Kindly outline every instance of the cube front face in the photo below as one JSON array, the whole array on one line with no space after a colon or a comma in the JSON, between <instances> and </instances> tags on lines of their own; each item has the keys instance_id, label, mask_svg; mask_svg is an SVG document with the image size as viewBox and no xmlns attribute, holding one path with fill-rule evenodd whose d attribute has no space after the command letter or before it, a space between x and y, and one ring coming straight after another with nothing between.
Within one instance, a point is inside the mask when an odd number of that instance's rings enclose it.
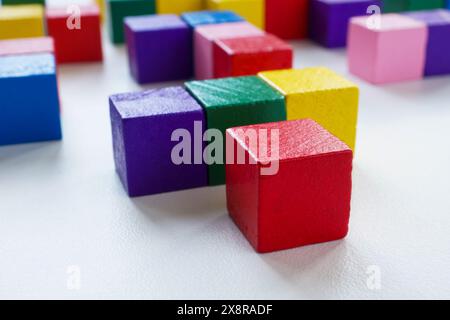
<instances>
[{"instance_id":1,"label":"cube front face","mask_svg":"<svg viewBox=\"0 0 450 320\"><path fill-rule=\"evenodd\" d=\"M233 164L227 164L227 204L230 215L255 249L263 253L293 248L300 246L337 240L347 236L350 213L352 160L353 156L351 151L347 146L311 120L299 120L235 128L227 130L227 138L235 143L235 160ZM256 130L256 136L261 137L261 129L268 130L264 133L270 141L269 151L274 142L271 132L277 129L279 140L279 153L275 156L272 152L273 161L278 160L278 171L272 175L262 175L260 158L256 156L257 163L237 164L238 150L246 152L246 158L259 153L250 146L250 141L244 141L244 135L249 130ZM258 149L264 147L259 139L256 144Z\"/></svg>"},{"instance_id":2,"label":"cube front face","mask_svg":"<svg viewBox=\"0 0 450 320\"><path fill-rule=\"evenodd\" d=\"M192 60L192 30L183 22L179 19L175 25L161 28L157 27L153 28L152 23L153 17L139 17L127 18L125 23L126 27L126 36L130 68L133 76L138 83L147 83L167 81L183 80L191 78L193 73ZM133 22L142 19L149 19L147 24L149 28L139 29L133 28ZM159 15L158 20L164 19L164 17Z\"/></svg>"},{"instance_id":3,"label":"cube front face","mask_svg":"<svg viewBox=\"0 0 450 320\"><path fill-rule=\"evenodd\" d=\"M207 8L211 10L229 10L234 12L243 17L245 20L262 29L264 29L265 25L265 0L207 0Z\"/></svg>"},{"instance_id":4,"label":"cube front face","mask_svg":"<svg viewBox=\"0 0 450 320\"><path fill-rule=\"evenodd\" d=\"M30 55L10 56L0 57L0 99L1 103L0 132L0 145L4 145L44 141L61 140L61 132L58 91L53 54L35 54Z\"/></svg>"},{"instance_id":5,"label":"cube front face","mask_svg":"<svg viewBox=\"0 0 450 320\"><path fill-rule=\"evenodd\" d=\"M350 0L313 0L311 3L311 17L310 34L313 40L314 40L326 47L332 48L345 47L347 42L348 24L351 17L358 16L362 16L367 15L368 8L373 5L381 6L380 1L374 0L362 0L358 1Z\"/></svg>"},{"instance_id":6,"label":"cube front face","mask_svg":"<svg viewBox=\"0 0 450 320\"><path fill-rule=\"evenodd\" d=\"M201 80L214 78L214 41L217 40L252 36L263 35L263 31L246 22L238 22L236 23L226 23L218 25L201 26L196 29L194 35L194 53L195 77L197 80Z\"/></svg>"},{"instance_id":7,"label":"cube front face","mask_svg":"<svg viewBox=\"0 0 450 320\"><path fill-rule=\"evenodd\" d=\"M421 21L427 24L428 32L428 38L426 55L425 76L432 76L437 75L450 74L450 59L448 58L450 50L450 42L447 40L450 39L450 12L445 10L435 10L431 11L408 13L407 16L416 20Z\"/></svg>"},{"instance_id":8,"label":"cube front face","mask_svg":"<svg viewBox=\"0 0 450 320\"><path fill-rule=\"evenodd\" d=\"M188 82L186 86L193 96L202 104L205 109L208 129L217 129L222 133L222 137L225 138L226 129L233 127L253 124L286 120L286 115L284 97L262 81L256 77L240 77L238 78L228 78L213 80ZM225 184L225 168L223 159L222 164L211 164L208 169L209 173L209 184L214 185ZM258 96L253 93L258 91ZM225 148L222 153L225 155Z\"/></svg>"},{"instance_id":9,"label":"cube front face","mask_svg":"<svg viewBox=\"0 0 450 320\"><path fill-rule=\"evenodd\" d=\"M141 93L118 95L110 98L110 106L113 137L113 144L116 168L121 179L130 196L134 197L207 186L207 169L205 163L194 164L193 152L191 163L176 164L172 156L173 150L181 141L172 141L172 136L176 130L181 130L189 134L192 139L186 143L194 152L197 143L194 137L201 139L205 129L205 120L204 113L200 105L181 87L159 89ZM199 149L203 149L202 142ZM198 126L194 127L196 121Z\"/></svg>"},{"instance_id":10,"label":"cube front face","mask_svg":"<svg viewBox=\"0 0 450 320\"><path fill-rule=\"evenodd\" d=\"M259 233L258 252L266 252L294 248L300 246L343 239L347 234L350 214L352 155L350 151L335 154L325 155L297 161L280 162L279 173L272 177L261 177L259 183Z\"/></svg>"},{"instance_id":11,"label":"cube front face","mask_svg":"<svg viewBox=\"0 0 450 320\"><path fill-rule=\"evenodd\" d=\"M125 38L124 33L124 20L126 17L147 15L156 13L156 7L155 0L108 0L109 24L110 24L109 28L111 40L114 44L119 44L124 43Z\"/></svg>"},{"instance_id":12,"label":"cube front face","mask_svg":"<svg viewBox=\"0 0 450 320\"><path fill-rule=\"evenodd\" d=\"M54 40L56 58L59 63L84 62L91 62L102 61L103 57L102 48L100 14L96 7L81 7L80 28L68 28L67 22L69 17L65 10L47 10L47 17L46 17L48 33Z\"/></svg>"},{"instance_id":13,"label":"cube front face","mask_svg":"<svg viewBox=\"0 0 450 320\"><path fill-rule=\"evenodd\" d=\"M159 14L181 14L185 12L199 11L204 9L204 4L203 0L156 0L156 12Z\"/></svg>"},{"instance_id":14,"label":"cube front face","mask_svg":"<svg viewBox=\"0 0 450 320\"><path fill-rule=\"evenodd\" d=\"M275 35L283 39L302 39L307 37L308 21L309 0L286 0L281 3L279 0L265 0L265 30L270 33Z\"/></svg>"},{"instance_id":15,"label":"cube front face","mask_svg":"<svg viewBox=\"0 0 450 320\"><path fill-rule=\"evenodd\" d=\"M23 38L40 37L45 36L44 23L44 13L42 5L33 4L35 5L6 6L0 7L0 39L12 39Z\"/></svg>"},{"instance_id":16,"label":"cube front face","mask_svg":"<svg viewBox=\"0 0 450 320\"><path fill-rule=\"evenodd\" d=\"M229 11L201 11L197 12L187 12L182 14L181 18L192 28L194 28L202 25L217 24L238 22L242 22L243 20L242 18L233 12Z\"/></svg>"},{"instance_id":17,"label":"cube front face","mask_svg":"<svg viewBox=\"0 0 450 320\"><path fill-rule=\"evenodd\" d=\"M286 43L276 37L269 35L262 35L264 36L249 37L233 39L228 39L216 41L214 45L214 78L238 76L255 75L260 72L270 70L287 69L292 68L293 60L293 52L291 47Z\"/></svg>"},{"instance_id":18,"label":"cube front face","mask_svg":"<svg viewBox=\"0 0 450 320\"><path fill-rule=\"evenodd\" d=\"M323 68L308 68L300 70L290 70L267 72L259 73L261 77L286 96L287 120L293 120L307 118L313 119L337 137L343 141L353 150L355 149L359 98L359 90L357 86L332 72L333 71Z\"/></svg>"}]
</instances>

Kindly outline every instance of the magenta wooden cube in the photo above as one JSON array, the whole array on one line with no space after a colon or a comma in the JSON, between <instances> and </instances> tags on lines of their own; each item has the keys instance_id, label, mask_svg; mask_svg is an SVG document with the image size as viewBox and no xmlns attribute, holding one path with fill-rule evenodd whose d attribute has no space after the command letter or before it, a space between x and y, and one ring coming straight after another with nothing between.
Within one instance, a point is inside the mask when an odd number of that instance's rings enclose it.
<instances>
[{"instance_id":1,"label":"magenta wooden cube","mask_svg":"<svg viewBox=\"0 0 450 320\"><path fill-rule=\"evenodd\" d=\"M110 97L110 111L114 154L116 169L121 180L130 197L149 195L205 186L207 186L207 167L202 160L202 151L204 146L202 140L205 129L205 118L203 109L189 94L183 87L171 87L162 89L156 89L142 92L118 94ZM190 155L181 164L179 154L176 148L183 140L190 148ZM190 140L180 138L179 133L190 136Z\"/></svg>"},{"instance_id":2,"label":"magenta wooden cube","mask_svg":"<svg viewBox=\"0 0 450 320\"><path fill-rule=\"evenodd\" d=\"M125 19L125 33L128 52L129 62L131 73L138 83L148 83L168 81L182 80L191 78L193 73L192 60L192 29L176 15L149 15L145 16L129 17Z\"/></svg>"},{"instance_id":3,"label":"magenta wooden cube","mask_svg":"<svg viewBox=\"0 0 450 320\"><path fill-rule=\"evenodd\" d=\"M329 48L345 47L347 39L348 25L349 20L353 17L366 15L369 7L375 5L381 7L381 2L378 0L310 0L310 7L309 28L310 38L322 45Z\"/></svg>"},{"instance_id":4,"label":"magenta wooden cube","mask_svg":"<svg viewBox=\"0 0 450 320\"><path fill-rule=\"evenodd\" d=\"M428 28L428 38L426 59L425 68L425 75L428 76L448 74L450 73L450 11L446 10L432 10L430 11L423 11L408 13L407 16L425 23Z\"/></svg>"}]
</instances>

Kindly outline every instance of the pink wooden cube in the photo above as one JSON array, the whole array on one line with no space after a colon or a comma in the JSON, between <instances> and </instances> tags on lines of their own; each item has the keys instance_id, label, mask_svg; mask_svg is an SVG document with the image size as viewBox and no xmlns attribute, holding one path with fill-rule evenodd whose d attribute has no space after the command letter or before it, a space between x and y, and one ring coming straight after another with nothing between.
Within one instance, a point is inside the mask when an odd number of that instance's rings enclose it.
<instances>
[{"instance_id":1,"label":"pink wooden cube","mask_svg":"<svg viewBox=\"0 0 450 320\"><path fill-rule=\"evenodd\" d=\"M426 50L428 34L427 27L423 22L417 21L408 17L396 14L386 14L375 17L356 17L351 20L348 42L348 60L350 72L365 80L374 84L381 84L413 80L421 79L424 75L424 71L426 56Z\"/></svg>"},{"instance_id":2,"label":"pink wooden cube","mask_svg":"<svg viewBox=\"0 0 450 320\"><path fill-rule=\"evenodd\" d=\"M215 40L229 39L243 37L262 35L265 32L246 22L238 22L236 23L227 23L215 25L209 25L201 26L195 29L194 42L195 78L201 80L214 78L214 59L213 55L214 43Z\"/></svg>"},{"instance_id":3,"label":"pink wooden cube","mask_svg":"<svg viewBox=\"0 0 450 320\"><path fill-rule=\"evenodd\" d=\"M37 53L54 53L54 45L52 37L39 37L37 38L25 38L8 40L4 40L0 41L0 56L5 55L32 54Z\"/></svg>"}]
</instances>

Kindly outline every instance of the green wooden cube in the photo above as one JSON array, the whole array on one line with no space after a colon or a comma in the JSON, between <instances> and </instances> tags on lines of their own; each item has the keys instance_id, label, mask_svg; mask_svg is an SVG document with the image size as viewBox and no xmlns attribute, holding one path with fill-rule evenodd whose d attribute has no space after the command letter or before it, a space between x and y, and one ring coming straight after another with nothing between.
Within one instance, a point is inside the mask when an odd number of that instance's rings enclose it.
<instances>
[{"instance_id":1,"label":"green wooden cube","mask_svg":"<svg viewBox=\"0 0 450 320\"><path fill-rule=\"evenodd\" d=\"M111 41L116 44L124 43L124 18L131 16L136 16L154 14L156 13L156 7L155 0L107 0L108 11L109 19L109 30Z\"/></svg>"},{"instance_id":2,"label":"green wooden cube","mask_svg":"<svg viewBox=\"0 0 450 320\"><path fill-rule=\"evenodd\" d=\"M382 2L383 8L382 12L386 13L390 13L407 11L408 9L408 0L383 0Z\"/></svg>"},{"instance_id":3,"label":"green wooden cube","mask_svg":"<svg viewBox=\"0 0 450 320\"><path fill-rule=\"evenodd\" d=\"M409 3L408 10L412 11L427 10L431 9L444 8L445 6L445 0L410 0L408 1Z\"/></svg>"},{"instance_id":4,"label":"green wooden cube","mask_svg":"<svg viewBox=\"0 0 450 320\"><path fill-rule=\"evenodd\" d=\"M45 6L45 0L3 0L1 1L3 5L14 5L31 4L40 4L44 6Z\"/></svg>"},{"instance_id":5,"label":"green wooden cube","mask_svg":"<svg viewBox=\"0 0 450 320\"><path fill-rule=\"evenodd\" d=\"M223 153L224 157L222 163L209 164L209 185L219 185L225 183L225 165L223 164L225 160L225 130L232 127L286 120L286 112L284 96L279 93L259 78L254 76L248 76L246 77L226 78L202 81L194 81L186 83L186 87L190 92L202 105L205 109L207 124L207 129L218 129L222 133L223 143ZM207 157L209 163L213 157ZM214 155L214 160L218 155Z\"/></svg>"}]
</instances>

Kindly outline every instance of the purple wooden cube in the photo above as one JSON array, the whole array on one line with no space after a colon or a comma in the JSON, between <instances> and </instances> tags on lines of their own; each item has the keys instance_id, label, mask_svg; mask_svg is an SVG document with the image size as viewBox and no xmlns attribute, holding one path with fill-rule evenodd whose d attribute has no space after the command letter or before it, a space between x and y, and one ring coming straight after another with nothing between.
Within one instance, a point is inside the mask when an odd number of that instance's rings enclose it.
<instances>
[{"instance_id":1,"label":"purple wooden cube","mask_svg":"<svg viewBox=\"0 0 450 320\"><path fill-rule=\"evenodd\" d=\"M132 75L138 83L145 83L180 80L191 78L193 74L192 41L192 29L176 15L150 15L144 16L129 17L125 19L125 34L128 51L129 63Z\"/></svg>"},{"instance_id":2,"label":"purple wooden cube","mask_svg":"<svg viewBox=\"0 0 450 320\"><path fill-rule=\"evenodd\" d=\"M205 186L207 185L207 166L198 155L198 150L202 151L204 146L202 140L205 129L205 118L203 109L189 94L183 87L171 87L135 93L127 93L110 96L110 111L114 154L116 169L130 197L155 194ZM175 146L179 146L181 141L188 143L191 148L191 161L181 164L176 162L180 159L172 157L172 153L179 155ZM190 135L190 141L177 137L172 140L172 135L176 129Z\"/></svg>"},{"instance_id":3,"label":"purple wooden cube","mask_svg":"<svg viewBox=\"0 0 450 320\"><path fill-rule=\"evenodd\" d=\"M381 1L377 0L312 0L310 3L310 7L309 28L310 38L322 45L329 48L345 47L347 42L347 36L349 20L355 16L363 16L369 14L367 9L371 6L376 5L381 9Z\"/></svg>"},{"instance_id":4,"label":"purple wooden cube","mask_svg":"<svg viewBox=\"0 0 450 320\"><path fill-rule=\"evenodd\" d=\"M429 76L446 74L450 74L450 11L446 10L433 10L429 11L424 11L409 13L405 15L425 23L428 25L428 39L425 71L425 75Z\"/></svg>"}]
</instances>

